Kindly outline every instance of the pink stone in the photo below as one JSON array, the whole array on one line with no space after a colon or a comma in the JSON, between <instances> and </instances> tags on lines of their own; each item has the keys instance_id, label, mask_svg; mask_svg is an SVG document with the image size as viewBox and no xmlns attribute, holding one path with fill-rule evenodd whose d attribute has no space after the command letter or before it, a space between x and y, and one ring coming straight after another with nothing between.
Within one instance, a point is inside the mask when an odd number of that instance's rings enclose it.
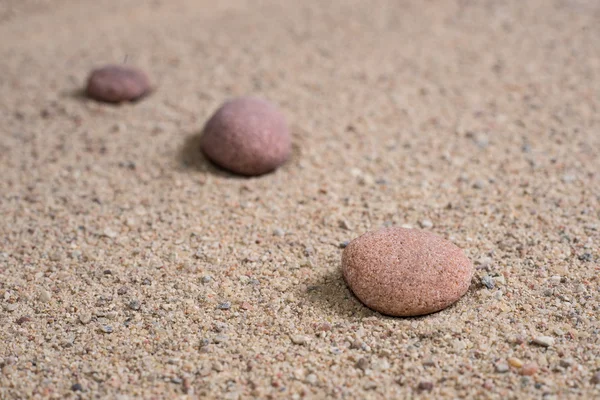
<instances>
[{"instance_id":1,"label":"pink stone","mask_svg":"<svg viewBox=\"0 0 600 400\"><path fill-rule=\"evenodd\" d=\"M460 248L448 241L428 231L392 227L366 233L354 240L345 248L342 258L342 271L347 284L360 301L370 308L383 314L394 316L414 316L427 314L442 310L455 302L463 296L469 288L473 272L473 265Z\"/></svg>"},{"instance_id":2,"label":"pink stone","mask_svg":"<svg viewBox=\"0 0 600 400\"><path fill-rule=\"evenodd\" d=\"M200 144L201 149L207 158L223 168L235 173L248 176L265 174L272 171L284 163L289 157L291 153L291 135L283 115L275 105L265 100L254 97L240 97L226 102L216 112L205 125Z\"/></svg>"},{"instance_id":3,"label":"pink stone","mask_svg":"<svg viewBox=\"0 0 600 400\"><path fill-rule=\"evenodd\" d=\"M145 73L137 68L117 65L108 65L101 68L93 70L88 79L86 90L86 94L90 97L96 100L115 103L136 100L148 94L151 90L150 80Z\"/></svg>"}]
</instances>

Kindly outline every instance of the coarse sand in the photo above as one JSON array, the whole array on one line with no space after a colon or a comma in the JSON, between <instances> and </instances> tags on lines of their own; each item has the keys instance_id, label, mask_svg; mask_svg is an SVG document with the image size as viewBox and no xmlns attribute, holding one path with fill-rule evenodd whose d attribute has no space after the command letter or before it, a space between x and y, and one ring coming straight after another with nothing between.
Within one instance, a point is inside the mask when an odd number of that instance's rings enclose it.
<instances>
[{"instance_id":1,"label":"coarse sand","mask_svg":"<svg viewBox=\"0 0 600 400\"><path fill-rule=\"evenodd\" d=\"M600 397L600 267L600 2L593 0L413 1L141 0L1 0L0 7L0 393L2 399L48 398L383 399L591 399ZM390 318L371 311L352 296L340 273L342 246L361 234L385 226L420 226L456 243L477 267L469 291L458 303L438 313L418 318ZM293 134L293 157L276 172L256 178L237 177L216 168L199 153L199 134L208 117L227 99L244 95L258 95L280 105ZM96 66L113 63L137 66L152 76L156 91L136 104L100 104L82 95L88 73Z\"/></svg>"}]
</instances>

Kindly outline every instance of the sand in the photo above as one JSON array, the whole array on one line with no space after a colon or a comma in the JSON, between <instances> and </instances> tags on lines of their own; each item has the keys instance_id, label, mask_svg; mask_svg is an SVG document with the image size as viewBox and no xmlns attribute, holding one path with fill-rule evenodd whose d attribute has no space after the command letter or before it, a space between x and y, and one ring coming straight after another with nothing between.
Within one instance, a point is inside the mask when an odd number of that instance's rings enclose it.
<instances>
[{"instance_id":1,"label":"sand","mask_svg":"<svg viewBox=\"0 0 600 400\"><path fill-rule=\"evenodd\" d=\"M0 9L0 398L272 398L416 398L589 399L600 396L594 376L600 368L599 272L600 222L600 3L592 0L470 1L265 1L3 0ZM390 225L421 226L461 246L478 267L468 294L448 310L420 318L389 318L368 310L353 297L341 279L341 244L368 230ZM275 173L257 178L236 177L211 166L198 151L198 134L206 120L227 97L256 94L278 103L291 123L294 145L293 159ZM80 95L90 70L105 63L125 63L147 70L157 90L139 103L116 106L97 103Z\"/></svg>"}]
</instances>

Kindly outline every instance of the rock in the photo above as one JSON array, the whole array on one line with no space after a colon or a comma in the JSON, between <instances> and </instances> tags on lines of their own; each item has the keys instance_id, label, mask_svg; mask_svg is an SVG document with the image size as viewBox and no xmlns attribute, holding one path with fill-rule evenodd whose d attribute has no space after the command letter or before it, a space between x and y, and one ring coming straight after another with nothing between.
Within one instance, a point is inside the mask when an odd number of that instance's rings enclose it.
<instances>
[{"instance_id":1,"label":"rock","mask_svg":"<svg viewBox=\"0 0 600 400\"><path fill-rule=\"evenodd\" d=\"M432 391L434 387L434 384L431 382L427 381L423 381L419 383L417 387L418 391Z\"/></svg>"},{"instance_id":2,"label":"rock","mask_svg":"<svg viewBox=\"0 0 600 400\"><path fill-rule=\"evenodd\" d=\"M290 338L292 342L293 343L297 345L303 345L307 344L308 340L305 336L301 335L291 335Z\"/></svg>"},{"instance_id":3,"label":"rock","mask_svg":"<svg viewBox=\"0 0 600 400\"><path fill-rule=\"evenodd\" d=\"M50 301L51 299L51 293L44 289L42 289L39 294L39 298L38 296L39 301L46 303Z\"/></svg>"},{"instance_id":4,"label":"rock","mask_svg":"<svg viewBox=\"0 0 600 400\"><path fill-rule=\"evenodd\" d=\"M521 367L520 374L524 376L530 376L535 374L538 370L538 366L534 363L526 363Z\"/></svg>"},{"instance_id":5,"label":"rock","mask_svg":"<svg viewBox=\"0 0 600 400\"><path fill-rule=\"evenodd\" d=\"M357 297L367 306L381 313L393 316L414 316L427 314L442 310L458 300L468 290L473 273L473 265L460 248L448 241L428 232L415 229L392 227L366 233L353 241L345 248L342 257L342 271L347 284Z\"/></svg>"},{"instance_id":6,"label":"rock","mask_svg":"<svg viewBox=\"0 0 600 400\"><path fill-rule=\"evenodd\" d=\"M523 362L519 359L514 357L509 357L507 360L510 365L516 368L519 368L523 366Z\"/></svg>"},{"instance_id":7,"label":"rock","mask_svg":"<svg viewBox=\"0 0 600 400\"><path fill-rule=\"evenodd\" d=\"M496 372L501 373L505 373L509 371L509 366L507 363L503 362L499 362L495 364L495 368Z\"/></svg>"},{"instance_id":8,"label":"rock","mask_svg":"<svg viewBox=\"0 0 600 400\"><path fill-rule=\"evenodd\" d=\"M150 80L144 72L136 68L119 65L109 65L93 70L88 79L87 83L86 92L87 96L96 100L107 102L116 103L136 100L150 93L151 89Z\"/></svg>"},{"instance_id":9,"label":"rock","mask_svg":"<svg viewBox=\"0 0 600 400\"><path fill-rule=\"evenodd\" d=\"M543 347L551 347L554 343L555 339L549 336L538 336L533 339L532 343Z\"/></svg>"},{"instance_id":10,"label":"rock","mask_svg":"<svg viewBox=\"0 0 600 400\"><path fill-rule=\"evenodd\" d=\"M250 176L264 174L272 171L284 163L289 157L291 153L291 137L289 129L283 115L275 105L263 99L252 97L240 97L229 101L222 105L208 121L205 126L200 141L200 147L205 156L213 162L221 167L238 174Z\"/></svg>"},{"instance_id":11,"label":"rock","mask_svg":"<svg viewBox=\"0 0 600 400\"><path fill-rule=\"evenodd\" d=\"M422 229L423 228L428 229L433 227L433 222L430 220L427 219L419 221L419 224Z\"/></svg>"}]
</instances>

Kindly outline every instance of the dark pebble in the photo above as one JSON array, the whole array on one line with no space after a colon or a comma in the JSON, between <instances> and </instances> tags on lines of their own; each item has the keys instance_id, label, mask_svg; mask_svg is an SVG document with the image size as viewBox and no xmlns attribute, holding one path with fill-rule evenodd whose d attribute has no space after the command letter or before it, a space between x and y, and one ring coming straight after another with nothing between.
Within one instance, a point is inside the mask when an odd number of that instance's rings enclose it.
<instances>
[{"instance_id":1,"label":"dark pebble","mask_svg":"<svg viewBox=\"0 0 600 400\"><path fill-rule=\"evenodd\" d=\"M231 307L231 303L229 302L221 302L217 307L218 309L225 310L229 310Z\"/></svg>"},{"instance_id":2,"label":"dark pebble","mask_svg":"<svg viewBox=\"0 0 600 400\"><path fill-rule=\"evenodd\" d=\"M79 392L83 391L83 388L81 384L80 383L76 383L72 385L71 388L72 391L81 391Z\"/></svg>"},{"instance_id":3,"label":"dark pebble","mask_svg":"<svg viewBox=\"0 0 600 400\"><path fill-rule=\"evenodd\" d=\"M23 316L16 320L16 323L20 325L24 324L22 323L30 322L31 320L31 318L26 316Z\"/></svg>"},{"instance_id":4,"label":"dark pebble","mask_svg":"<svg viewBox=\"0 0 600 400\"><path fill-rule=\"evenodd\" d=\"M108 65L101 68L93 70L88 79L87 83L86 92L87 96L96 100L107 102L116 103L136 100L148 94L151 90L151 85L148 76L142 71L136 68L118 65Z\"/></svg>"},{"instance_id":5,"label":"dark pebble","mask_svg":"<svg viewBox=\"0 0 600 400\"><path fill-rule=\"evenodd\" d=\"M424 381L423 381L419 383L417 388L418 388L419 391L432 391L434 386L432 382Z\"/></svg>"}]
</instances>

